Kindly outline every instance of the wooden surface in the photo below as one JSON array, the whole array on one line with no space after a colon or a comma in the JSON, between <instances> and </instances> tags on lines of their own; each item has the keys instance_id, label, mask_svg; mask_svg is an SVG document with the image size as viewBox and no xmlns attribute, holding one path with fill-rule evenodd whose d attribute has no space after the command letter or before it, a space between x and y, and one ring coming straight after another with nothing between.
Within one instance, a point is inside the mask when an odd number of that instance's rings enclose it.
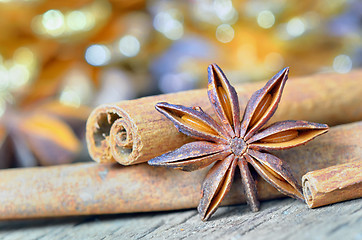
<instances>
[{"instance_id":1,"label":"wooden surface","mask_svg":"<svg viewBox=\"0 0 362 240\"><path fill-rule=\"evenodd\" d=\"M258 213L252 213L246 205L221 207L208 222L202 222L195 209L169 212L125 214L55 219L48 219L13 221L0 221L0 239L10 240L17 239L259 239L331 239L358 240L362 239L362 198L315 209L309 209L307 205L297 200L285 199L262 202L261 209Z\"/></svg>"}]
</instances>

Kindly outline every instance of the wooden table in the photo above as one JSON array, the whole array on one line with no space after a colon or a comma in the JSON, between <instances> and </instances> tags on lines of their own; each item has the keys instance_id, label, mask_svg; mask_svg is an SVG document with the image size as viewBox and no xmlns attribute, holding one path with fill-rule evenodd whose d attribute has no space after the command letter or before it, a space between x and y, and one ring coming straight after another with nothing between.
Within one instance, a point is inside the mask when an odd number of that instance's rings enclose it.
<instances>
[{"instance_id":1,"label":"wooden table","mask_svg":"<svg viewBox=\"0 0 362 240\"><path fill-rule=\"evenodd\" d=\"M15 239L114 239L254 239L294 239L328 239L358 240L362 239L362 198L315 209L310 209L302 202L288 198L263 202L260 211L253 214L246 205L221 207L208 222L202 222L195 209L169 212L125 214L48 219L13 221L0 221L0 239L10 240Z\"/></svg>"}]
</instances>

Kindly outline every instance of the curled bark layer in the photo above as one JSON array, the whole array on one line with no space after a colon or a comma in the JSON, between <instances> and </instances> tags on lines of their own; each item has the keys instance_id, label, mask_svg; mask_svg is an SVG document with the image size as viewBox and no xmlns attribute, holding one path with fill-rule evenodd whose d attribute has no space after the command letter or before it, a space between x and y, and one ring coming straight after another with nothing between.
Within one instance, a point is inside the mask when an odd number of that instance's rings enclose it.
<instances>
[{"instance_id":1,"label":"curled bark layer","mask_svg":"<svg viewBox=\"0 0 362 240\"><path fill-rule=\"evenodd\" d=\"M348 200L362 197L362 159L359 159L359 161L332 166L327 168L309 172L303 176L302 180L304 197L306 202L310 208L318 207L334 203Z\"/></svg>"}]
</instances>

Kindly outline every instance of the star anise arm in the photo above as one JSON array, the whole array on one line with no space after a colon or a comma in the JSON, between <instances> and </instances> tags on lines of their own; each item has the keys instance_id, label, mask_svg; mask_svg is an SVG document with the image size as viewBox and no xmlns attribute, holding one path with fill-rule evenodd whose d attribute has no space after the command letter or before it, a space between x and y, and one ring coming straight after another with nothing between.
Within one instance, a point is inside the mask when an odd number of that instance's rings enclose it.
<instances>
[{"instance_id":1,"label":"star anise arm","mask_svg":"<svg viewBox=\"0 0 362 240\"><path fill-rule=\"evenodd\" d=\"M254 93L250 99L246 107L243 119L241 124L241 128L240 137L244 137L245 142L270 119L273 115L276 110L281 98L282 92L288 77L289 68L285 68L279 72L270 80L267 83L264 87Z\"/></svg>"},{"instance_id":2,"label":"star anise arm","mask_svg":"<svg viewBox=\"0 0 362 240\"><path fill-rule=\"evenodd\" d=\"M260 150L271 150L286 149L298 146L304 144L318 136L327 132L329 127L325 124L314 123L305 121L295 121L291 120L289 121L284 121L275 123L257 133L247 141L250 148Z\"/></svg>"},{"instance_id":3,"label":"star anise arm","mask_svg":"<svg viewBox=\"0 0 362 240\"><path fill-rule=\"evenodd\" d=\"M229 137L239 137L240 131L240 111L238 99L237 94L234 88L230 84L223 72L216 64L211 64L208 68L208 96L211 103L218 117L222 123L229 135Z\"/></svg>"},{"instance_id":4,"label":"star anise arm","mask_svg":"<svg viewBox=\"0 0 362 240\"><path fill-rule=\"evenodd\" d=\"M235 171L236 163L235 156L231 154L225 160L219 161L211 168L206 177L203 183L202 188L202 197L200 203L198 207L198 211L201 216L201 219L204 221L208 220L218 207L223 199L229 191L231 187Z\"/></svg>"},{"instance_id":5,"label":"star anise arm","mask_svg":"<svg viewBox=\"0 0 362 240\"><path fill-rule=\"evenodd\" d=\"M179 169L186 171L192 171L203 168L209 165L218 160L221 160L231 154L226 145L221 145L208 142L204 141L198 141L186 144L179 148L173 151L164 154L148 161L148 164L154 166L164 166L172 168Z\"/></svg>"},{"instance_id":6,"label":"star anise arm","mask_svg":"<svg viewBox=\"0 0 362 240\"><path fill-rule=\"evenodd\" d=\"M245 156L247 160L263 178L281 192L289 196L302 200L304 199L302 194L301 187L293 176L287 164L277 157L273 155L268 153L264 153L256 151L249 149L247 154Z\"/></svg>"},{"instance_id":7,"label":"star anise arm","mask_svg":"<svg viewBox=\"0 0 362 240\"><path fill-rule=\"evenodd\" d=\"M255 212L259 210L260 203L259 202L257 198L257 190L255 181L252 176L249 169L248 164L248 163L244 157L243 157L238 160L238 165L240 170L241 178L245 195L246 199L247 202L253 212Z\"/></svg>"},{"instance_id":8,"label":"star anise arm","mask_svg":"<svg viewBox=\"0 0 362 240\"><path fill-rule=\"evenodd\" d=\"M30 149L29 142L23 137L18 129L12 129L8 137L12 144L12 149L14 153L18 165L19 165L23 167L32 167L37 165L37 160L33 153ZM6 150L9 151L9 149Z\"/></svg>"},{"instance_id":9,"label":"star anise arm","mask_svg":"<svg viewBox=\"0 0 362 240\"><path fill-rule=\"evenodd\" d=\"M22 141L26 142L26 146L41 165L49 165L70 163L79 152L81 145L80 141L70 126L63 121L55 117L46 114L38 113L37 114L24 115L23 121L20 121L16 128L16 129Z\"/></svg>"},{"instance_id":10,"label":"star anise arm","mask_svg":"<svg viewBox=\"0 0 362 240\"><path fill-rule=\"evenodd\" d=\"M165 115L168 119L172 121L177 129L181 132L187 135L200 140L204 140L211 141L223 144L227 144L227 141L220 126L217 123L217 122L199 108L195 109L178 105L162 102L156 104L155 108L161 113Z\"/></svg>"}]
</instances>

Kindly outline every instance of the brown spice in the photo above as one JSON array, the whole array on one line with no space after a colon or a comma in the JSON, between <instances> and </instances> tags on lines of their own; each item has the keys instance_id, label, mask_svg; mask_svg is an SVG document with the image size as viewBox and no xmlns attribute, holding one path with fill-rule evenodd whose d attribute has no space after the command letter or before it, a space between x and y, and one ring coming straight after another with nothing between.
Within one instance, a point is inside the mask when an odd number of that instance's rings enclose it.
<instances>
[{"instance_id":1,"label":"brown spice","mask_svg":"<svg viewBox=\"0 0 362 240\"><path fill-rule=\"evenodd\" d=\"M112 162L117 161L125 165L129 165L146 161L168 151L175 149L192 140L191 138L179 133L167 119L154 110L154 105L158 102L163 101L190 106L199 106L212 117L216 117L208 101L205 89L143 98L111 104L103 105L95 109L88 119L87 126L87 142L89 153L94 160L100 162ZM279 105L278 110L271 120L273 122L289 119L302 119L315 122L323 122L330 125L334 125L362 120L362 109L360 105L360 97L362 93L362 88L360 82L362 78L362 70L356 70L346 74L320 74L307 77L291 79L288 83L283 94L283 100ZM262 83L255 83L251 84L243 84L236 87L239 98L241 109L245 107L248 100L254 91L262 87Z\"/></svg>"},{"instance_id":2,"label":"brown spice","mask_svg":"<svg viewBox=\"0 0 362 240\"><path fill-rule=\"evenodd\" d=\"M159 211L194 208L198 205L202 181L209 169L207 168L192 172L177 171L172 169L152 167L146 164L139 164L126 167L115 164L79 163L75 164L47 167L0 170L0 219L15 219L41 217L120 213ZM362 143L360 139L362 132L362 121L330 128L328 133L303 146L274 153L288 162L298 180L307 172L335 165L354 161L362 156ZM235 178L235 183L221 204L226 205L240 203L245 203L245 197L241 186L241 178ZM261 178L257 178L257 188L259 200L274 199L284 196Z\"/></svg>"},{"instance_id":3,"label":"brown spice","mask_svg":"<svg viewBox=\"0 0 362 240\"><path fill-rule=\"evenodd\" d=\"M81 149L81 143L80 139L84 136L84 127L87 116L90 111L86 106L75 107L67 106L62 104L57 101L50 101L26 110L8 109L6 113L0 119L0 149L1 162L0 167L6 168L11 167L30 167L38 165L52 165L63 164L72 162L79 153Z\"/></svg>"},{"instance_id":4,"label":"brown spice","mask_svg":"<svg viewBox=\"0 0 362 240\"><path fill-rule=\"evenodd\" d=\"M309 172L303 176L302 180L303 186L303 191L306 202L310 208L318 207L330 204L348 200L362 197L362 154L358 160L359 161L329 167L327 168Z\"/></svg>"},{"instance_id":5,"label":"brown spice","mask_svg":"<svg viewBox=\"0 0 362 240\"><path fill-rule=\"evenodd\" d=\"M241 177L247 201L253 211L259 211L259 202L257 198L256 184L249 169L250 165L268 182L281 192L294 198L303 199L301 188L284 161L266 151L271 150L287 149L304 144L317 136L327 132L328 126L324 124L320 124L303 121L285 121L277 122L265 128L262 128L273 115L277 108L288 76L289 69L285 68L278 73L262 88L253 94L247 105L242 120L241 118L237 94L235 90L230 84L222 71L216 64L211 64L208 69L209 75L208 96L219 121L214 120L200 108L190 108L179 105L175 105L163 102L156 104L156 109L174 123L177 129L181 132L200 141L189 143L171 152L166 153L149 161L150 166L164 166L189 171L200 169L215 163L208 173L203 183L201 200L198 209L202 220L207 220L216 210L230 189L233 181L236 165L240 168Z\"/></svg>"}]
</instances>

